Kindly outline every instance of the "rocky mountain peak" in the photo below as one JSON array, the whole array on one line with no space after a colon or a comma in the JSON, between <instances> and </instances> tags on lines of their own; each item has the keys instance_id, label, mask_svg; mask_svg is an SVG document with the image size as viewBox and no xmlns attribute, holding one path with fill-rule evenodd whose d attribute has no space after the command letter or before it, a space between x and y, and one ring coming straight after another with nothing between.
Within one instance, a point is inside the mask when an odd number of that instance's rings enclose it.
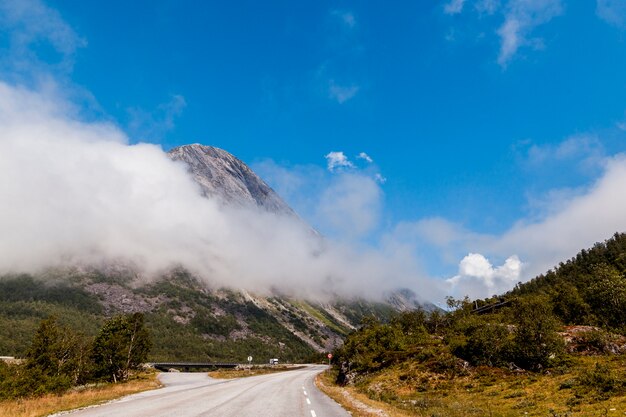
<instances>
[{"instance_id":1,"label":"rocky mountain peak","mask_svg":"<svg viewBox=\"0 0 626 417\"><path fill-rule=\"evenodd\" d=\"M240 206L257 206L273 213L295 216L294 211L282 200L278 194L259 177L243 162L228 152L215 147L198 144L192 144L176 147L168 152L169 157L175 161L181 161L186 164L195 181L199 184L205 197L217 197L225 203Z\"/></svg>"}]
</instances>

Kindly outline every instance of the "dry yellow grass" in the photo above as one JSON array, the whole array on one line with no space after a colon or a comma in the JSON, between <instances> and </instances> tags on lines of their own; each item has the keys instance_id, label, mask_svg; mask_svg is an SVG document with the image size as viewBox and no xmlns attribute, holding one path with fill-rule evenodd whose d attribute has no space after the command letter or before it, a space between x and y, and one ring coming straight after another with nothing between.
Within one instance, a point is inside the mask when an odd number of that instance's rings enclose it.
<instances>
[{"instance_id":1,"label":"dry yellow grass","mask_svg":"<svg viewBox=\"0 0 626 417\"><path fill-rule=\"evenodd\" d=\"M60 412L102 403L131 394L157 388L160 386L155 373L143 375L125 383L113 384L103 384L81 390L72 391L62 395L46 395L41 397L7 401L0 402L0 416L23 417L41 417Z\"/></svg>"},{"instance_id":2,"label":"dry yellow grass","mask_svg":"<svg viewBox=\"0 0 626 417\"><path fill-rule=\"evenodd\" d=\"M623 392L616 394L602 394L594 391L594 387L577 387L575 382L580 373L593 368L597 361L606 365L622 380L626 374L626 357L615 356L601 357L578 357L566 372L555 374L516 373L492 368L476 368L468 375L451 379L427 372L416 363L408 363L389 369L370 378L355 387L342 388L335 386L331 375L321 375L317 383L321 389L357 416L404 416L477 417L542 416L565 417L626 416L626 396ZM364 412L350 404L350 398L380 410L380 413Z\"/></svg>"},{"instance_id":3,"label":"dry yellow grass","mask_svg":"<svg viewBox=\"0 0 626 417\"><path fill-rule=\"evenodd\" d=\"M303 368L303 366L271 366L273 367L263 366L258 367L254 366L252 368L246 369L223 369L209 372L208 375L213 378L222 379L230 379L262 375L293 370Z\"/></svg>"},{"instance_id":4,"label":"dry yellow grass","mask_svg":"<svg viewBox=\"0 0 626 417\"><path fill-rule=\"evenodd\" d=\"M330 372L327 371L318 375L315 381L317 387L326 394L338 403L355 417L409 417L411 414L383 402L373 400L353 387L340 387L334 384L333 377Z\"/></svg>"}]
</instances>

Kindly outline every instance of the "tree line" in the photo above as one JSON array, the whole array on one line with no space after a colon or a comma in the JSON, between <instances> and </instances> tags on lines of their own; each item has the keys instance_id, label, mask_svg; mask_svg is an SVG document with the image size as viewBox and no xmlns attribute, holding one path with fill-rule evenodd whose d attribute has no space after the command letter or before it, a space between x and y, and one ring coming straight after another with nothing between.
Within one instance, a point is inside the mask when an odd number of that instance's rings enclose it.
<instances>
[{"instance_id":1,"label":"tree line","mask_svg":"<svg viewBox=\"0 0 626 417\"><path fill-rule=\"evenodd\" d=\"M453 375L466 372L468 366L486 366L539 371L560 366L567 362L568 353L561 333L564 325L581 325L592 326L576 337L577 348L587 352L604 353L614 348L614 341L621 336L626 336L626 234L617 233L609 240L597 244L551 270L501 296L483 300L456 300L449 297L447 311L426 312L421 310L401 313L387 323L371 318L364 321L359 329L348 336L343 346L335 351L335 364L340 369L338 382L345 383L350 376L372 373L405 361L419 362L434 371ZM500 307L485 314L476 314L477 308L496 304Z\"/></svg>"},{"instance_id":2,"label":"tree line","mask_svg":"<svg viewBox=\"0 0 626 417\"><path fill-rule=\"evenodd\" d=\"M90 338L58 323L57 318L51 317L42 321L34 336L24 360L18 363L10 363L0 362L0 399L7 399L51 393L63 393L72 387L98 381L118 382L127 380L132 372L145 362L151 347L150 335L145 327L143 314L138 313L115 316L106 321L94 338Z\"/></svg>"}]
</instances>

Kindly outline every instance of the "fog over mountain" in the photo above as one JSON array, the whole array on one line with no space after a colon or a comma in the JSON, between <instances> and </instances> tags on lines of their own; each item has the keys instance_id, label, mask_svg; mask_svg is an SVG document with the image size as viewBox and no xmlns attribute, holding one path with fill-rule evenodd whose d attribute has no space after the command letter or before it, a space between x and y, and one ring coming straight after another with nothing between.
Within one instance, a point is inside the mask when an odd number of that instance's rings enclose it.
<instances>
[{"instance_id":1,"label":"fog over mountain","mask_svg":"<svg viewBox=\"0 0 626 417\"><path fill-rule=\"evenodd\" d=\"M421 278L411 256L400 251L356 247L320 238L264 183L244 164L225 151L196 145L175 149L168 155L158 146L143 143L130 145L127 137L114 124L83 121L71 104L51 92L43 93L0 83L0 228L3 234L0 240L0 273L33 272L51 266L116 262L134 265L146 280L179 264L188 268L212 286L225 286L263 292L275 289L295 295L321 298L331 295L379 297L384 293L401 287L410 288L427 300L440 296L433 284ZM200 162L220 165L216 173L220 192L198 178L203 169Z\"/></svg>"}]
</instances>

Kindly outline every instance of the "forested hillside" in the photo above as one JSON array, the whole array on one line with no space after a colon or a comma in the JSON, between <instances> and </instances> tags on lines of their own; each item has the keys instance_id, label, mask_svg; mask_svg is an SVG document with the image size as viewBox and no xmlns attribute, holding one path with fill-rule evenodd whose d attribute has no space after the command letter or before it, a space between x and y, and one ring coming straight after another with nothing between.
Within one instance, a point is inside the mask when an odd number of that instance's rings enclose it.
<instances>
[{"instance_id":1,"label":"forested hillside","mask_svg":"<svg viewBox=\"0 0 626 417\"><path fill-rule=\"evenodd\" d=\"M369 397L421 415L469 416L500 415L598 415L597 410L626 409L626 234L615 234L612 238L580 253L570 260L501 296L485 300L448 300L449 311L427 313L419 310L400 314L386 324L374 319L365 320L359 329L348 336L344 345L335 351L335 376L338 384L352 386Z\"/></svg>"},{"instance_id":2,"label":"forested hillside","mask_svg":"<svg viewBox=\"0 0 626 417\"><path fill-rule=\"evenodd\" d=\"M616 233L613 237L588 249L584 249L571 259L561 263L554 269L526 283L520 284L512 291L503 296L508 299L520 296L545 295L549 298L555 313L565 324L584 324L608 326L612 328L620 328L626 325L626 233Z\"/></svg>"},{"instance_id":3,"label":"forested hillside","mask_svg":"<svg viewBox=\"0 0 626 417\"><path fill-rule=\"evenodd\" d=\"M394 310L392 305L355 300L339 300L324 304L278 296L259 296L247 292L224 289L209 289L195 277L183 269L174 270L159 279L145 282L137 279L129 269L85 269L67 268L59 270L51 270L36 276L23 274L0 277L0 355L23 357L41 321L55 316L61 324L89 336L94 336L106 319L117 314L142 313L155 342L150 355L150 360L187 360L244 362L249 354L261 362L277 357L282 361L297 362L312 360L320 352L332 349L366 316L373 315L386 320Z\"/></svg>"}]
</instances>

